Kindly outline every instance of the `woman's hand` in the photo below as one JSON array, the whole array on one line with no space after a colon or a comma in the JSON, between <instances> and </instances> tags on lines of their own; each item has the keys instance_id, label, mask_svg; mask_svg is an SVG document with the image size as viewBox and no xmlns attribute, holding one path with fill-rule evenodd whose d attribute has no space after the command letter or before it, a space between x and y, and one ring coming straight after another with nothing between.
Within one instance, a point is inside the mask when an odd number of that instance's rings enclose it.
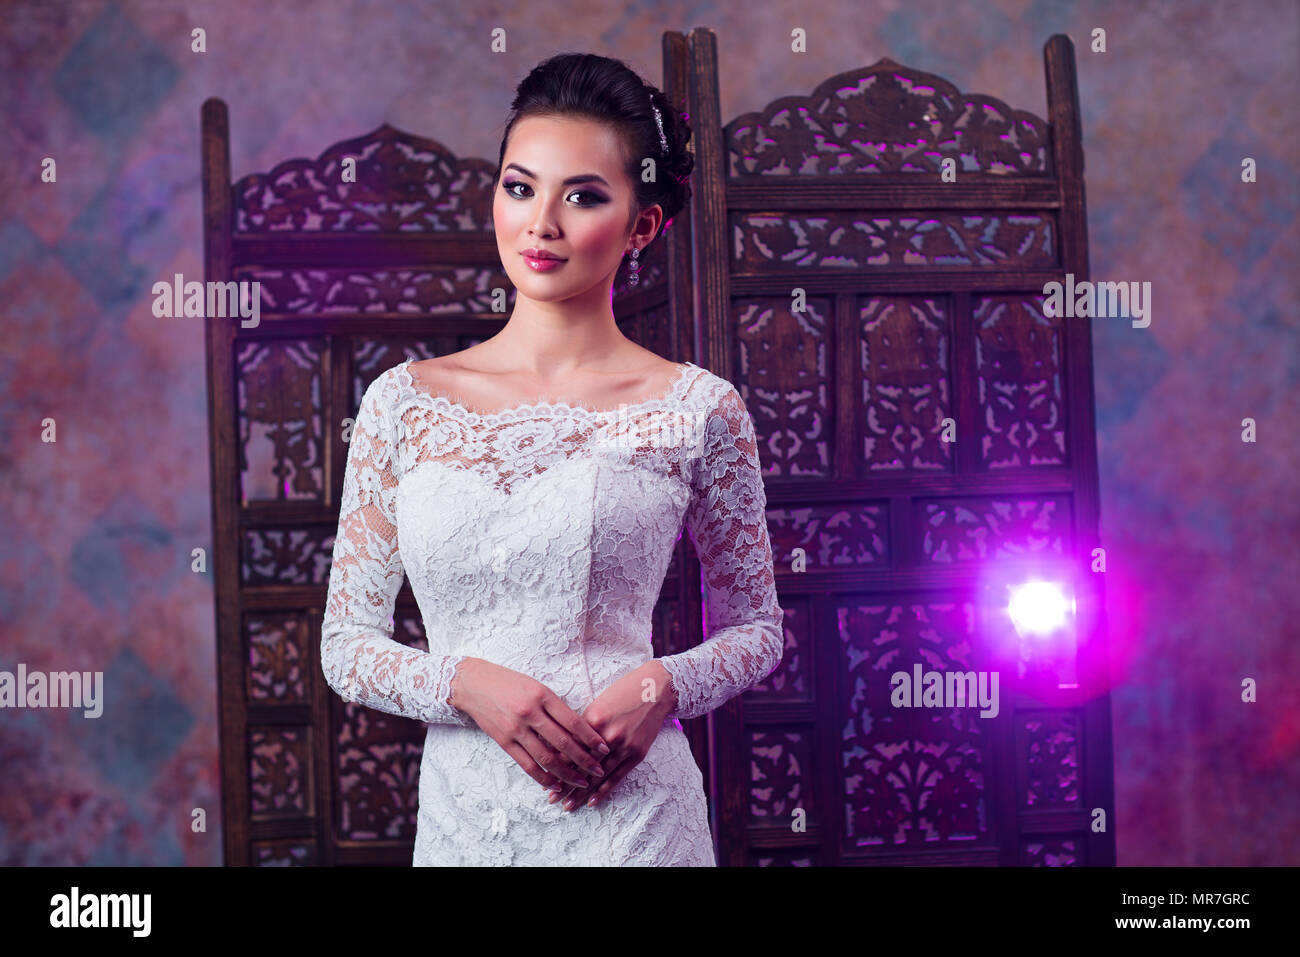
<instances>
[{"instance_id":1,"label":"woman's hand","mask_svg":"<svg viewBox=\"0 0 1300 957\"><path fill-rule=\"evenodd\" d=\"M550 803L563 800L566 811L571 811L583 804L593 807L603 801L620 780L643 760L660 731L665 720L676 706L676 695L669 673L658 660L652 659L615 681L586 708L582 715L610 746L612 752L600 762L606 770L603 780L586 787L576 787L552 796Z\"/></svg>"},{"instance_id":2,"label":"woman's hand","mask_svg":"<svg viewBox=\"0 0 1300 957\"><path fill-rule=\"evenodd\" d=\"M584 773L596 776L605 773L598 759L611 753L612 749L586 719L575 712L556 694L543 684L524 674L482 659L467 657L459 663L451 684L450 704L468 715L521 766L530 777L559 794L565 785L585 787L588 783Z\"/></svg>"}]
</instances>

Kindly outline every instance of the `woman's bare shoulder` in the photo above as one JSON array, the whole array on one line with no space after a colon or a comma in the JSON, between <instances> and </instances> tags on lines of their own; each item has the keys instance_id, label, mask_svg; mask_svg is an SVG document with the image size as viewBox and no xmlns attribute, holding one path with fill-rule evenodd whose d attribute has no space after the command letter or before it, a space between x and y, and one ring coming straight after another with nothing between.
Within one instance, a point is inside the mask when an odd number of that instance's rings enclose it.
<instances>
[{"instance_id":1,"label":"woman's bare shoulder","mask_svg":"<svg viewBox=\"0 0 1300 957\"><path fill-rule=\"evenodd\" d=\"M431 391L440 392L444 389L454 389L469 370L460 358L473 350L468 349L463 351L410 362L409 369L411 375L423 386Z\"/></svg>"},{"instance_id":2,"label":"woman's bare shoulder","mask_svg":"<svg viewBox=\"0 0 1300 957\"><path fill-rule=\"evenodd\" d=\"M626 365L622 367L624 371L612 374L625 376L642 374L651 379L674 374L679 370L682 364L668 360L658 354L639 346L637 346L628 353Z\"/></svg>"}]
</instances>

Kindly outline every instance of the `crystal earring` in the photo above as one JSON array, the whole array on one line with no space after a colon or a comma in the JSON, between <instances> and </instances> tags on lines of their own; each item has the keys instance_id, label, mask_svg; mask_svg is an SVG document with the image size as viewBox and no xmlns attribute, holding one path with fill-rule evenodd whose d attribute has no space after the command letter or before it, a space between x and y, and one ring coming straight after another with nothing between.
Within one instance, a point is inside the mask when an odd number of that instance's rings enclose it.
<instances>
[{"instance_id":1,"label":"crystal earring","mask_svg":"<svg viewBox=\"0 0 1300 957\"><path fill-rule=\"evenodd\" d=\"M639 282L639 271L640 265L638 259L640 250L639 247L634 247L631 256L629 285L636 286Z\"/></svg>"}]
</instances>

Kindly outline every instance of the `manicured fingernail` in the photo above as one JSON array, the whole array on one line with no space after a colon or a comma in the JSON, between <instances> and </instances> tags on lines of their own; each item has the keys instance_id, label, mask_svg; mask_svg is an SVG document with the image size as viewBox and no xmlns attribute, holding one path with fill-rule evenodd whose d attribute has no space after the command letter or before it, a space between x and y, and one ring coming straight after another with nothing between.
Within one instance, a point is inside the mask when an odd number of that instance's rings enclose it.
<instances>
[{"instance_id":1,"label":"manicured fingernail","mask_svg":"<svg viewBox=\"0 0 1300 957\"><path fill-rule=\"evenodd\" d=\"M610 748L603 742L597 747L597 751L603 755L608 755L610 752Z\"/></svg>"},{"instance_id":2,"label":"manicured fingernail","mask_svg":"<svg viewBox=\"0 0 1300 957\"><path fill-rule=\"evenodd\" d=\"M576 805L576 801L571 798L565 802L565 806L566 810L572 811Z\"/></svg>"},{"instance_id":3,"label":"manicured fingernail","mask_svg":"<svg viewBox=\"0 0 1300 957\"><path fill-rule=\"evenodd\" d=\"M597 804L597 799L594 795L587 803L587 807L593 807Z\"/></svg>"},{"instance_id":4,"label":"manicured fingernail","mask_svg":"<svg viewBox=\"0 0 1300 957\"><path fill-rule=\"evenodd\" d=\"M560 796L559 789L556 789L555 793L552 794L548 800L548 804L554 804L559 800Z\"/></svg>"}]
</instances>

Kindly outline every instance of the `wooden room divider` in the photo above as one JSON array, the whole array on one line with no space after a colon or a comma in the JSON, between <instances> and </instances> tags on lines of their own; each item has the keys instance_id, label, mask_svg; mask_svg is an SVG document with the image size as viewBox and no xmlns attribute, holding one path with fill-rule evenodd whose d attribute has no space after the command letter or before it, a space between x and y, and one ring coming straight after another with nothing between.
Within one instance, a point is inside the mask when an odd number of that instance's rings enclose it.
<instances>
[{"instance_id":1,"label":"wooden room divider","mask_svg":"<svg viewBox=\"0 0 1300 957\"><path fill-rule=\"evenodd\" d=\"M615 283L615 315L628 337L674 361L690 359L737 383L758 427L787 645L784 663L758 687L706 717L684 722L707 783L720 864L946 863L1113 864L1113 833L1091 830L1094 807L1114 817L1099 577L1083 574L1098 535L1089 327L1042 314L1042 284L1067 272L1087 279L1082 162L1071 44L1059 35L1046 45L1050 123L886 60L722 125L718 105L716 41L709 30L664 34L664 90L691 114L697 163L694 203L648 252L637 288ZM231 183L227 107L215 98L202 105L206 280L261 282L261 324L206 319L225 859L229 865L410 864L423 726L343 701L326 686L319 662L320 633L347 450L343 430L373 378L398 362L462 350L502 328L513 296L492 236L490 187L496 165L387 126ZM1064 688L1009 640L996 586L1026 572L1066 580L1078 595L1078 674ZM969 709L935 709L927 719L890 707L887 667L1010 668L1008 704L997 716L970 717ZM682 535L655 612L655 653L670 655L702 640L700 572L689 539ZM394 640L425 648L418 608L406 583L396 599ZM956 182L942 181L942 158L956 159ZM347 158L355 159L355 182L341 175Z\"/></svg>"},{"instance_id":2,"label":"wooden room divider","mask_svg":"<svg viewBox=\"0 0 1300 957\"><path fill-rule=\"evenodd\" d=\"M693 245L700 298L699 362L736 384L756 421L786 638L784 662L768 680L716 714L713 789L723 864L1113 864L1113 818L1113 791L1101 576L1088 571L1098 536L1096 451L1089 324L1050 317L1043 309L1045 283L1088 276L1082 152L1072 45L1060 34L1045 45L1049 122L891 61L830 77L809 95L784 97L723 125L718 108L716 43L710 34L692 34L692 112L700 138ZM1008 586L1039 578L1057 584L1079 607L1068 649L1023 643L1007 619ZM999 674L1001 709L897 707L891 678L923 672Z\"/></svg>"}]
</instances>

